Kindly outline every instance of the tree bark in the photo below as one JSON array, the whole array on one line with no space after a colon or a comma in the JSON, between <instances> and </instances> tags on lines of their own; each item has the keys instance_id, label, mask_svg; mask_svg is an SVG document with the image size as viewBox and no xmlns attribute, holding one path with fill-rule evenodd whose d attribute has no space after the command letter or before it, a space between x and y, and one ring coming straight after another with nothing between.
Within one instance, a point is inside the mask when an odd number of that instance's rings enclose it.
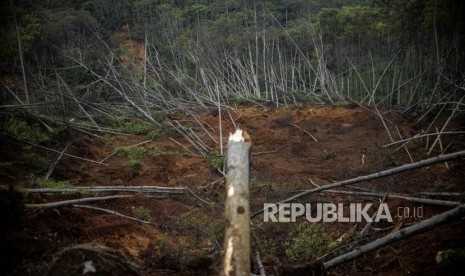
<instances>
[{"instance_id":1,"label":"tree bark","mask_svg":"<svg viewBox=\"0 0 465 276\"><path fill-rule=\"evenodd\" d=\"M362 255L370 252L387 245L425 231L459 218L465 215L465 204L425 220L406 228L400 230L362 246L348 253L344 254L324 263L325 269L341 264L354 259Z\"/></svg>"},{"instance_id":2,"label":"tree bark","mask_svg":"<svg viewBox=\"0 0 465 276\"><path fill-rule=\"evenodd\" d=\"M330 184L312 189L304 191L293 196L289 198L279 202L277 204L283 203L290 202L301 197L314 193L339 187L361 182L375 179L399 173L443 162L465 158L465 150L447 154L441 155L431 158L422 160L418 162L408 164L382 171L367 175L361 176L354 178ZM264 211L264 209L261 209L250 216L254 217L258 215Z\"/></svg>"},{"instance_id":3,"label":"tree bark","mask_svg":"<svg viewBox=\"0 0 465 276\"><path fill-rule=\"evenodd\" d=\"M247 144L248 135L241 130L237 129L234 135L230 135L228 143L227 164L227 195L225 205L225 214L226 224L224 246L224 254L222 275L250 275L250 230L249 207L249 192L250 144Z\"/></svg>"}]
</instances>

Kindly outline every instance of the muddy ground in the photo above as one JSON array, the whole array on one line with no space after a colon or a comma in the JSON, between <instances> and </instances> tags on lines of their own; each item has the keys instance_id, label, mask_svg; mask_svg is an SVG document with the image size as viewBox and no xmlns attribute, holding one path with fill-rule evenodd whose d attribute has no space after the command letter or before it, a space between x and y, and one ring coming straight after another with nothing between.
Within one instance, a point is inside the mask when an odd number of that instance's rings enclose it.
<instances>
[{"instance_id":1,"label":"muddy ground","mask_svg":"<svg viewBox=\"0 0 465 276\"><path fill-rule=\"evenodd\" d=\"M223 175L214 167L219 158L212 153L208 158L200 156L194 147L179 133L169 130L152 140L145 135L123 135L101 134L97 137L71 131L73 138L67 153L103 163L98 164L65 156L57 163L51 177L56 180L65 180L73 186L103 186L151 185L188 188L208 204L188 193L178 194L129 193L125 192L56 194L24 193L25 203L45 203L68 199L124 194L135 195L129 198L115 199L82 204L114 211L153 223L144 224L97 210L69 206L52 208L26 209L17 228L2 232L1 274L22 275L56 275L82 271L84 261L94 260L92 266L103 275L128 275L132 273L146 275L174 274L183 275L216 275L221 265L220 249L223 237L222 203L225 196L225 185ZM426 145L431 146L433 140L419 139L408 144L407 149L395 146L383 147L391 141L380 119L374 111L358 107L331 107L307 105L289 108L272 108L250 104L222 114L223 146L227 143L228 135L237 125L248 131L253 140L250 190L251 194L251 213L263 208L263 203L273 203L287 198L299 191L390 168L428 157ZM461 273L461 266L440 266L434 261L438 250L465 247L465 223L462 219L408 239L397 242L327 271L332 275L431 275ZM465 192L464 160L432 166L354 185L371 191L408 194L418 197L420 192ZM300 264L314 259L304 255L291 258L286 249L290 248L298 234L297 225L310 225L305 220L294 223L264 223L262 215L252 219L255 238L254 249L258 249L267 273L273 276L278 266ZM413 216L407 218L394 217L393 224L385 221L373 224L369 235L361 237L357 234L364 228L365 223L322 223L324 234L334 242L320 260L325 261L391 232L408 226L422 218ZM26 146L7 137L2 137L2 166L0 176L4 185L14 185L19 188L35 186L27 170L16 158ZM192 130L211 152L220 152L218 124L218 112L207 112L200 116L200 121L211 137L190 117L178 114L172 118ZM407 138L423 131L427 125L393 112L381 111L393 139ZM379 198L327 193L302 197L298 202L370 203L379 204ZM447 207L418 204L399 199L386 199L392 214L398 207L423 208L423 219L445 211ZM465 148L464 136L442 137L441 143L448 153ZM101 253L85 253L81 247L75 255L66 255L70 247L89 243ZM32 147L27 149L54 160L59 155ZM49 146L61 151L67 143L62 141ZM143 143L129 152L120 148ZM439 144L429 156L440 153ZM461 200L457 197L450 196L442 199ZM358 191L353 186L343 190ZM113 260L123 264L115 267Z\"/></svg>"}]
</instances>

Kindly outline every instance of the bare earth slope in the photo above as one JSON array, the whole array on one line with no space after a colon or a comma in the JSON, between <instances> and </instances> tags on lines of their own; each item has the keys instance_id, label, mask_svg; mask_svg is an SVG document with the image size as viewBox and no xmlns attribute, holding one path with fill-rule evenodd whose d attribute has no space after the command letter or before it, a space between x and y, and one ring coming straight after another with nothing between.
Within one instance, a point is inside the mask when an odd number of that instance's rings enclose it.
<instances>
[{"instance_id":1,"label":"bare earth slope","mask_svg":"<svg viewBox=\"0 0 465 276\"><path fill-rule=\"evenodd\" d=\"M143 224L96 210L81 208L67 207L27 210L23 218L23 230L8 231L2 238L2 271L19 275L40 275L48 271L59 271L62 266L56 263L57 256L64 256L62 249L79 244L90 243L115 249L120 253L108 253L108 260L124 258L129 262L125 267L134 268L142 275L176 274L183 275L215 275L220 264L218 245L222 246L222 201L224 197L224 181L221 174L213 167L211 159L199 156L193 147L180 135L174 132L153 141L144 136L78 136L70 147L69 153L97 161L106 160L103 165L65 157L58 163L52 176L55 180L67 180L74 186L98 186L153 185L173 187L187 187L200 197L212 203L207 205L189 194L179 195L150 195L141 193L129 198L109 200L85 204L106 209L153 222L156 225ZM263 202L272 203L289 197L297 191L402 165L411 162L406 150L383 146L391 142L378 116L372 111L360 108L324 107L265 108L258 106L242 106L228 114L222 114L223 145L226 145L228 135L235 127L231 120L249 132L252 138L251 206L252 212L263 208ZM455 267L440 268L435 261L436 253L440 250L465 247L465 223L461 220L425 233L393 244L330 271L333 275L405 275L429 275L458 272ZM420 192L464 192L464 160L433 166L357 185L371 191L404 193L416 195ZM296 264L309 259L291 260L283 251L290 239L287 230L294 226L287 224L263 224L261 216L253 221L262 228L257 230L262 258L268 273L273 274L273 266L284 264ZM200 120L212 139L190 118L178 118L180 123L191 128L213 152L219 152L218 113L214 112L200 116ZM398 114L386 111L383 115L393 138L410 137L421 131L421 126L415 126ZM327 193L302 199L302 202L379 202L379 200ZM419 220L414 218L395 218L393 224L383 223L372 227L376 230L362 244ZM94 196L92 194L78 193L69 195L26 194L26 203L43 203L66 199ZM26 181L27 168L2 168L0 173L4 183L20 185ZM325 228L329 236L336 240L353 229L358 232L363 228L362 224L328 223ZM424 140L408 144L409 153L414 162L427 157ZM447 152L465 148L465 139L443 137L442 145L449 145ZM398 206L415 208L421 205L397 199L386 199L392 213ZM12 157L21 146L10 141L10 145L2 150L2 161ZM424 205L424 218L428 218L448 208ZM116 148L133 145L149 140L136 148L143 148L137 153L126 153ZM94 265L101 271L115 269L94 258ZM322 260L327 260L343 252L343 248ZM137 159L141 164L130 166L130 159ZM99 196L128 193L100 193ZM72 261L81 259L68 257L69 266ZM440 153L438 147L432 155ZM453 201L459 198L445 198Z\"/></svg>"}]
</instances>

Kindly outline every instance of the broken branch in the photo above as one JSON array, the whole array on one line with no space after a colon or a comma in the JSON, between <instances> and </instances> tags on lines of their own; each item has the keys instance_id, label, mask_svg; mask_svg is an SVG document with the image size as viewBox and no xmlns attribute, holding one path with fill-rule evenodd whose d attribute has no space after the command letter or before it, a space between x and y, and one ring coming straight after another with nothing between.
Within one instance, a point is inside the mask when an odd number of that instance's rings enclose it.
<instances>
[{"instance_id":1,"label":"broken branch","mask_svg":"<svg viewBox=\"0 0 465 276\"><path fill-rule=\"evenodd\" d=\"M113 196L98 197L84 198L68 200L61 201L49 203L35 204L25 204L26 209L27 208L47 208L60 207L69 205L73 205L77 203L92 202L99 201L103 201L112 199L125 198L132 197L132 195L111 195Z\"/></svg>"},{"instance_id":2,"label":"broken branch","mask_svg":"<svg viewBox=\"0 0 465 276\"><path fill-rule=\"evenodd\" d=\"M414 225L400 230L362 246L350 252L334 258L331 260L324 263L325 270L327 269L354 259L360 256L395 242L426 231L459 218L465 215L465 204L463 204L443 213L422 221Z\"/></svg>"},{"instance_id":3,"label":"broken branch","mask_svg":"<svg viewBox=\"0 0 465 276\"><path fill-rule=\"evenodd\" d=\"M443 155L442 155L412 163L386 170L367 175L361 176L354 178L338 182L308 190L302 192L289 198L279 202L277 204L289 202L304 196L314 193L339 187L370 180L379 178L403 172L428 166L435 164L458 159L465 158L465 150ZM250 216L254 217L264 211L264 209L261 209Z\"/></svg>"}]
</instances>

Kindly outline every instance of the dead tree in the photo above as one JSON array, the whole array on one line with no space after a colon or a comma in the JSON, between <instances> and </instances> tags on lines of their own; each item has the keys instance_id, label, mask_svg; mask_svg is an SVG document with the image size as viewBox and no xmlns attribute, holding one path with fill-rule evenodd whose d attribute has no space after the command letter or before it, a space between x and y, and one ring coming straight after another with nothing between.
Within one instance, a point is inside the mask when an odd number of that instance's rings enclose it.
<instances>
[{"instance_id":1,"label":"dead tree","mask_svg":"<svg viewBox=\"0 0 465 276\"><path fill-rule=\"evenodd\" d=\"M330 268L335 266L352 260L360 256L395 242L415 235L426 231L454 220L462 218L465 214L465 204L456 207L450 210L422 221L409 227L400 230L378 239L368 244L362 246L352 251L334 258L334 259L328 261L323 264L326 269Z\"/></svg>"}]
</instances>

